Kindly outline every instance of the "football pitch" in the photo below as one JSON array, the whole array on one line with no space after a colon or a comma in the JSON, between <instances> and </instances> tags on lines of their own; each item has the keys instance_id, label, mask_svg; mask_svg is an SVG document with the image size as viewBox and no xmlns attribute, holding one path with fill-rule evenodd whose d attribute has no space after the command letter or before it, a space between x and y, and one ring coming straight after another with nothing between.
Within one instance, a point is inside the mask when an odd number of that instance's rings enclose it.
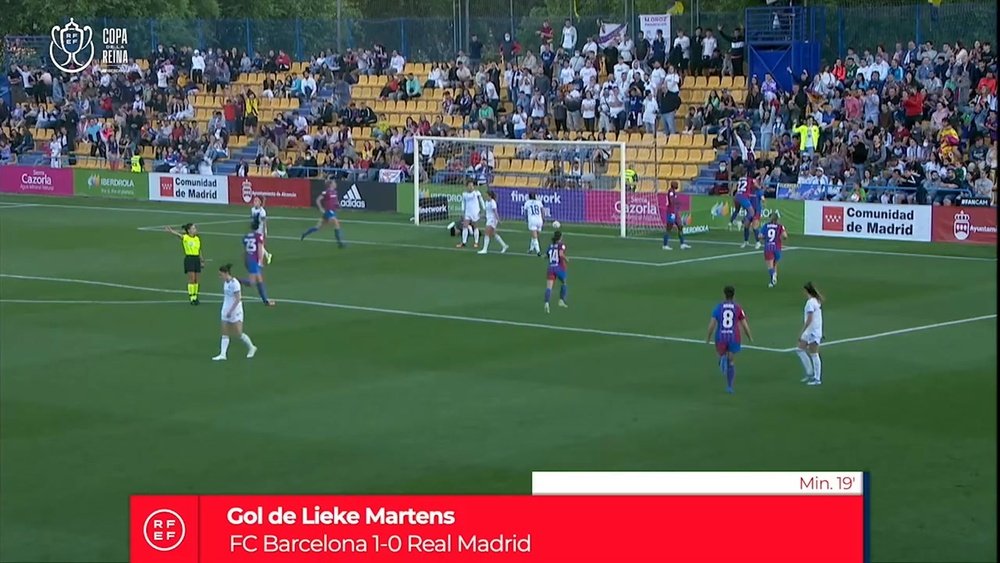
<instances>
[{"instance_id":1,"label":"football pitch","mask_svg":"<svg viewBox=\"0 0 1000 563\"><path fill-rule=\"evenodd\" d=\"M529 494L531 470L867 470L872 476L871 532L873 561L992 561L996 553L996 248L789 237L777 287L769 290L761 253L738 248L736 231L690 236L691 250L663 252L657 239L619 239L606 232L566 226L570 308L542 312L545 262L525 253L528 237L520 220L503 225L510 252L485 256L457 249L442 225L414 227L402 215L344 214L348 248L340 251L327 230L302 243L298 235L315 220L315 211L270 209L268 290L278 307L264 308L252 288L246 288L246 330L260 350L252 361L235 341L227 362L213 363L219 341L219 265L231 261L242 275L240 239L247 229L248 211L241 208L11 197L0 198L0 561L126 561L129 494ZM727 396L713 347L704 343L708 317L725 284L734 284L756 339L738 358L736 394ZM812 280L825 294L824 385L806 388L793 348L802 325L803 282ZM187 305L180 244L162 228L191 221L199 224L206 258L201 307Z\"/></svg>"}]
</instances>

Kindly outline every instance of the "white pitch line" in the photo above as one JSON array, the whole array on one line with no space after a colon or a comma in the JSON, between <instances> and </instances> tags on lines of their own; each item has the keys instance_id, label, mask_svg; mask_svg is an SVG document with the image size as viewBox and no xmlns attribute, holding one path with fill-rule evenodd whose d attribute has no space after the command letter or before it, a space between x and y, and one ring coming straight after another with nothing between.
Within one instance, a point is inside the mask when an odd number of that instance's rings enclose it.
<instances>
[{"instance_id":1,"label":"white pitch line","mask_svg":"<svg viewBox=\"0 0 1000 563\"><path fill-rule=\"evenodd\" d=\"M0 210L5 209L12 209L30 207L36 207L40 204L15 203L7 202L0 202Z\"/></svg>"},{"instance_id":2,"label":"white pitch line","mask_svg":"<svg viewBox=\"0 0 1000 563\"><path fill-rule=\"evenodd\" d=\"M188 301L179 299L175 300L123 300L119 301L97 300L51 300L29 299L0 299L0 304L49 304L72 305L140 305L163 304L188 304Z\"/></svg>"},{"instance_id":3,"label":"white pitch line","mask_svg":"<svg viewBox=\"0 0 1000 563\"><path fill-rule=\"evenodd\" d=\"M163 209L92 206L36 203L28 204L10 204L25 207L60 208L116 212L154 213L191 216L248 217L248 215L239 215L232 213L210 212L194 210L189 211ZM996 262L997 258L901 252L845 249L801 246L797 249L852 254L863 254L915 258L958 260L984 262ZM341 222L349 223L409 227L413 227L412 223L406 223L399 221L388 221L353 219L346 219ZM626 240L617 235L606 235L595 233L578 233L566 231L573 236ZM269 220L296 221L315 221L315 218L301 217L269 216ZM698 241L698 244L707 244L733 246L739 246L743 243L722 241ZM442 225L419 225L420 228L432 228L441 229ZM654 239L637 238L633 240L645 241Z\"/></svg>"},{"instance_id":4,"label":"white pitch line","mask_svg":"<svg viewBox=\"0 0 1000 563\"><path fill-rule=\"evenodd\" d=\"M398 243L345 239L345 243L349 244L439 251L472 253L469 249L456 248L452 246L441 246L421 245L409 243ZM688 261L665 262L667 263L573 255L572 260L633 265L651 267L658 267L671 265L677 263L684 263ZM206 231L198 231L205 235L243 238L243 234ZM279 235L268 235L268 239L299 241L299 237ZM529 255L517 252L508 252L504 256L533 258L538 259L534 254ZM319 238L309 238L306 242L313 242L330 243L335 241ZM159 231L160 227L141 227L137 229L146 232L154 232ZM714 259L718 257L707 257L707 259ZM692 259L691 261L702 261L699 259ZM491 254L500 255L499 251ZM721 257L728 257L731 255L725 255Z\"/></svg>"},{"instance_id":5,"label":"white pitch line","mask_svg":"<svg viewBox=\"0 0 1000 563\"><path fill-rule=\"evenodd\" d=\"M997 314L991 314L949 321L930 324L872 334L863 336L841 339L822 343L821 348L847 343L865 341L891 336L916 332L951 326L964 324L997 318ZM789 348L788 352L794 351L796 348Z\"/></svg>"},{"instance_id":6,"label":"white pitch line","mask_svg":"<svg viewBox=\"0 0 1000 563\"><path fill-rule=\"evenodd\" d=\"M555 331L573 333L619 337L648 340L696 344L707 346L703 340L688 338L576 327L562 326L487 318L471 317L405 310L363 306L329 302L278 298L276 302L355 311L440 320L445 320ZM0 274L0 278L53 282L97 286L169 294L181 294L183 291L98 281L67 278L10 274ZM750 345L745 345L744 349L772 352L783 352L781 349ZM206 295L216 297L221 295L214 293L202 293Z\"/></svg>"}]
</instances>

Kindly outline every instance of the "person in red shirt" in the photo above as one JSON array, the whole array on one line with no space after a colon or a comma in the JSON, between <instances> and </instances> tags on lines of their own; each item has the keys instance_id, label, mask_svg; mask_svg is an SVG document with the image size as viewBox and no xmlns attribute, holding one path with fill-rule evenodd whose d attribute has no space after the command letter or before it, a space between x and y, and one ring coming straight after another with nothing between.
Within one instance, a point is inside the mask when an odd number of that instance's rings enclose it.
<instances>
[{"instance_id":1,"label":"person in red shirt","mask_svg":"<svg viewBox=\"0 0 1000 563\"><path fill-rule=\"evenodd\" d=\"M925 94L921 91L915 90L907 90L904 94L902 104L906 120L906 126L911 127L921 118L925 99Z\"/></svg>"},{"instance_id":2,"label":"person in red shirt","mask_svg":"<svg viewBox=\"0 0 1000 563\"><path fill-rule=\"evenodd\" d=\"M545 20L542 25L540 29L537 33L541 38L544 43L552 43L554 36L554 30L549 21Z\"/></svg>"},{"instance_id":3,"label":"person in red shirt","mask_svg":"<svg viewBox=\"0 0 1000 563\"><path fill-rule=\"evenodd\" d=\"M997 86L997 82L994 71L987 70L986 75L978 81L977 90L978 91L982 92L985 88L988 93L996 94Z\"/></svg>"},{"instance_id":4,"label":"person in red shirt","mask_svg":"<svg viewBox=\"0 0 1000 563\"><path fill-rule=\"evenodd\" d=\"M844 84L845 82L847 72L842 60L838 58L833 66L832 73L839 83Z\"/></svg>"}]
</instances>

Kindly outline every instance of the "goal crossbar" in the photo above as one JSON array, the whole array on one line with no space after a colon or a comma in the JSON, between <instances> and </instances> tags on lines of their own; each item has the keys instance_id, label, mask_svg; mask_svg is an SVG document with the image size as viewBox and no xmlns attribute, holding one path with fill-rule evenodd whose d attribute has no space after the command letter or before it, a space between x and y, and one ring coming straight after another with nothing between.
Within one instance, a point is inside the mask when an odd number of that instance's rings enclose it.
<instances>
[{"instance_id":1,"label":"goal crossbar","mask_svg":"<svg viewBox=\"0 0 1000 563\"><path fill-rule=\"evenodd\" d=\"M430 141L435 148L443 144L451 144L466 145L470 147L500 146L507 145L518 147L544 146L549 147L557 146L568 147L605 149L617 158L619 170L615 182L617 194L619 198L619 233L621 237L626 237L626 172L627 168L626 157L626 143L615 141L573 141L484 138L423 136L414 136L413 159L413 222L419 225L421 213L421 185L428 181L423 178L425 172L422 154L425 141ZM505 186L505 187L522 188L523 186ZM431 158L437 157L436 152Z\"/></svg>"}]
</instances>

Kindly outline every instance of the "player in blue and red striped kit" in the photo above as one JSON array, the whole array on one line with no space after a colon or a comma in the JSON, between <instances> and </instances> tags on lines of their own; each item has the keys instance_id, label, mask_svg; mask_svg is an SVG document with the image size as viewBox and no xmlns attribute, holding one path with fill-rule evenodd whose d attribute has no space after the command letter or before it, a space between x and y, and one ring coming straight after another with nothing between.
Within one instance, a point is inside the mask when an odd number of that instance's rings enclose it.
<instances>
[{"instance_id":1,"label":"player in blue and red striped kit","mask_svg":"<svg viewBox=\"0 0 1000 563\"><path fill-rule=\"evenodd\" d=\"M749 341L753 341L748 322L744 311L740 305L734 302L735 288L727 285L724 289L724 301L717 305L713 310L708 329L706 342L711 343L714 335L715 346L720 357L719 364L721 370L727 380L726 393L734 393L733 387L735 376L735 355L741 351L741 329Z\"/></svg>"},{"instance_id":2,"label":"player in blue and red striped kit","mask_svg":"<svg viewBox=\"0 0 1000 563\"><path fill-rule=\"evenodd\" d=\"M248 278L239 280L242 285L249 286L255 286L264 304L272 307L275 303L267 298L263 276L264 260L266 253L264 245L264 237L260 230L260 220L256 219L251 223L250 232L244 236L242 240L245 256L245 264L248 274Z\"/></svg>"},{"instance_id":3,"label":"player in blue and red striped kit","mask_svg":"<svg viewBox=\"0 0 1000 563\"><path fill-rule=\"evenodd\" d=\"M782 246L783 240L787 238L787 232L784 227L780 224L777 211L771 217L769 222L761 228L759 237L764 243L764 255L765 263L767 267L770 281L768 287L774 287L777 283L777 276L778 262L780 262L782 254Z\"/></svg>"},{"instance_id":4,"label":"player in blue and red striped kit","mask_svg":"<svg viewBox=\"0 0 1000 563\"><path fill-rule=\"evenodd\" d=\"M677 229L680 242L680 247L682 250L691 248L685 242L679 206L677 202L678 194L678 182L672 181L667 192L666 196L665 229L663 237L663 250L671 250L669 243L669 234L673 227Z\"/></svg>"},{"instance_id":5,"label":"player in blue and red striped kit","mask_svg":"<svg viewBox=\"0 0 1000 563\"><path fill-rule=\"evenodd\" d=\"M344 248L345 245L342 239L341 228L337 215L340 205L337 191L336 184L333 180L326 181L326 188L316 199L316 205L321 213L321 219L316 225L310 228L301 235L300 240L304 240L307 236L318 231L323 227L329 224L333 224L337 241L339 248Z\"/></svg>"},{"instance_id":6,"label":"player in blue and red striped kit","mask_svg":"<svg viewBox=\"0 0 1000 563\"><path fill-rule=\"evenodd\" d=\"M562 232L556 231L553 235L551 244L549 246L546 254L548 259L547 280L545 294L544 309L547 314L550 310L550 301L554 282L557 278L561 283L560 292L559 307L568 307L565 301L568 293L568 288L566 280L567 272L566 246L562 240Z\"/></svg>"}]
</instances>

